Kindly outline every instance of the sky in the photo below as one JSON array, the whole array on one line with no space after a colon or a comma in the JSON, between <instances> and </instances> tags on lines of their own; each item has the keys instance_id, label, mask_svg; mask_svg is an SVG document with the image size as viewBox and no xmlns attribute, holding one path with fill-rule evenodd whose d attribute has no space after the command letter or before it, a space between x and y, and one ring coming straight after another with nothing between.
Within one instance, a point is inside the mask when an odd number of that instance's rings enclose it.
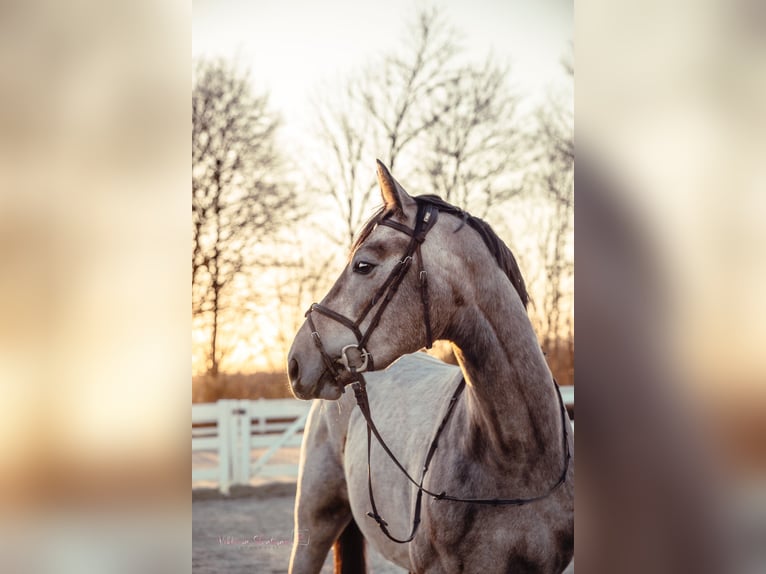
<instances>
[{"instance_id":1,"label":"sky","mask_svg":"<svg viewBox=\"0 0 766 574\"><path fill-rule=\"evenodd\" d=\"M267 90L271 95L271 104L284 118L283 136L297 140L311 128L311 101L314 94L328 84L336 85L377 55L394 48L406 32L406 24L414 15L419 6L437 5L443 8L448 19L460 31L467 56L480 60L490 53L511 64L513 83L531 102L541 102L552 89L567 84L560 62L563 55L570 53L573 40L573 6L571 2L552 0L445 0L432 4L402 0L391 0L384 6L377 0L255 0L193 0L193 57L224 57L251 71L253 82L259 91Z\"/></svg>"}]
</instances>

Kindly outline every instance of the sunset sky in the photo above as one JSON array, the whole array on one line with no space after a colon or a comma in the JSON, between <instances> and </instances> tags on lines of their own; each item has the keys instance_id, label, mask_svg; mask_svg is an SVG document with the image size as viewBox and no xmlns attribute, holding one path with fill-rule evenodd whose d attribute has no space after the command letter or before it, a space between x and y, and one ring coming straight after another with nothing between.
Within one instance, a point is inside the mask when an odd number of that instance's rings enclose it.
<instances>
[{"instance_id":1,"label":"sunset sky","mask_svg":"<svg viewBox=\"0 0 766 574\"><path fill-rule=\"evenodd\" d=\"M554 94L566 93L571 98L572 83L562 67L562 58L573 53L573 8L571 3L549 0L533 2L509 0L448 0L431 4L406 0L393 0L384 6L372 0L331 0L322 2L261 0L257 2L237 0L195 0L193 4L193 58L222 57L249 71L255 92L270 94L270 106L283 120L278 137L289 155L288 160L298 162L312 152L315 111L313 105L319 95L331 94L350 77L383 53L395 50L399 42L406 41L407 27L421 7L439 6L449 24L455 28L466 59L482 62L490 53L499 62L510 64L511 86L521 97L520 111L531 110ZM265 358L273 349L275 337L262 335L278 331L269 321L279 320L262 315L258 325L237 327L261 334L257 336L243 335L227 357L227 368L247 370L272 368L284 358ZM195 352L192 364L195 372L204 370L203 355ZM201 331L193 333L193 345L203 345L207 335ZM517 246L525 240L519 236Z\"/></svg>"}]
</instances>

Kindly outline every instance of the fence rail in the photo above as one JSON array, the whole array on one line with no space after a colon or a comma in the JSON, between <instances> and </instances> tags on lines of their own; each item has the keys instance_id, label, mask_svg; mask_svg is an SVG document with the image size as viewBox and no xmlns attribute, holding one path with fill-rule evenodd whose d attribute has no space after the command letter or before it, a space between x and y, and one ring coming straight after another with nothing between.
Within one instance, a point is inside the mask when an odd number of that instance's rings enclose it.
<instances>
[{"instance_id":1,"label":"fence rail","mask_svg":"<svg viewBox=\"0 0 766 574\"><path fill-rule=\"evenodd\" d=\"M206 468L192 467L192 481L216 481L221 492L228 494L232 484L248 484L251 478L257 476L297 476L298 464L275 464L270 461L280 449L300 446L305 423L312 402L289 399L260 399L256 400L222 400L212 404L192 404L192 452L207 452L215 454L216 464ZM562 397L570 413L574 412L574 387L561 387ZM262 451L256 460L252 460L253 450Z\"/></svg>"},{"instance_id":2,"label":"fence rail","mask_svg":"<svg viewBox=\"0 0 766 574\"><path fill-rule=\"evenodd\" d=\"M213 468L192 468L192 482L204 480L217 482L219 489L227 495L232 484L246 484L256 475L265 476L286 475L297 476L297 464L284 465L268 464L278 449L286 447L299 447L302 440L302 433L311 403L289 399L262 399L258 400L221 400L214 404L192 404L192 453L204 451L215 453L218 462ZM251 460L253 450L265 450L255 461Z\"/></svg>"}]
</instances>

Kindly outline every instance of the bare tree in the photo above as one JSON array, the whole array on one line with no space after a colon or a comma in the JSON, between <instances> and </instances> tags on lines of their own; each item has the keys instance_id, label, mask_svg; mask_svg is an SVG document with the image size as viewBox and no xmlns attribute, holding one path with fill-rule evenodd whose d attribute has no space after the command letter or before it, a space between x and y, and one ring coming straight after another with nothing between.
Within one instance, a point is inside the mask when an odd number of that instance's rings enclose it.
<instances>
[{"instance_id":1,"label":"bare tree","mask_svg":"<svg viewBox=\"0 0 766 574\"><path fill-rule=\"evenodd\" d=\"M425 133L425 171L433 192L452 202L472 211L475 215L486 217L488 212L521 192L521 153L524 136L517 119L517 106L520 99L508 89L508 68L497 65L489 57L482 67L465 66L457 70L437 92L438 121Z\"/></svg>"},{"instance_id":2,"label":"bare tree","mask_svg":"<svg viewBox=\"0 0 766 574\"><path fill-rule=\"evenodd\" d=\"M346 90L339 97L316 102L320 141L331 153L328 159L312 170L312 187L318 195L333 198L335 208L343 222L343 233L332 238L339 245L350 246L354 234L369 213L376 199L376 183L372 161L378 157L394 169L404 150L415 147L425 134L436 127L453 102L442 95L458 72L453 62L460 50L455 40L455 34L438 10L420 11L410 30L402 50L385 55L358 76L348 81Z\"/></svg>"},{"instance_id":3,"label":"bare tree","mask_svg":"<svg viewBox=\"0 0 766 574\"><path fill-rule=\"evenodd\" d=\"M402 53L387 54L381 62L368 69L358 90L363 104L363 109L373 121L377 134L381 141L379 153L383 153L390 169L395 170L397 160L403 150L440 122L455 103L448 98L439 97L440 91L446 90L461 73L456 68L455 61L461 50L457 40L457 33L450 25L440 10L433 8L420 11L406 33Z\"/></svg>"},{"instance_id":4,"label":"bare tree","mask_svg":"<svg viewBox=\"0 0 766 574\"><path fill-rule=\"evenodd\" d=\"M202 60L196 64L192 94L192 309L195 320L209 329L209 347L207 355L207 371L216 376L225 351L219 341L222 320L225 311L236 309L238 294L237 285L242 283L244 274L257 262L256 246L270 239L283 224L296 216L294 191L280 176L281 161L275 145L275 134L280 121L269 109L267 95L253 93L248 74L240 74L223 60L209 61Z\"/></svg>"},{"instance_id":5,"label":"bare tree","mask_svg":"<svg viewBox=\"0 0 766 574\"><path fill-rule=\"evenodd\" d=\"M536 182L535 187L544 201L546 212L546 224L540 242L540 253L544 271L543 300L539 301L544 350L561 361L563 352L568 363L573 363L574 345L573 320L573 286L574 264L573 256L574 160L574 144L573 119L570 107L552 99L546 106L537 111L538 129L535 135L539 147L534 178ZM564 59L562 63L569 76L573 77L573 65L570 59Z\"/></svg>"},{"instance_id":6,"label":"bare tree","mask_svg":"<svg viewBox=\"0 0 766 574\"><path fill-rule=\"evenodd\" d=\"M384 55L357 77L351 79L341 97L318 102L317 107L320 140L331 152L330 158L312 170L312 187L321 196L333 198L335 210L343 221L342 232L333 238L338 245L350 245L355 232L369 213L376 199L373 158L382 159L417 191L436 193L481 216L520 192L520 170L521 131L517 117L518 96L510 90L508 69L489 58L478 66L460 62L463 54L457 39L458 35L438 9L428 9L419 12L398 50ZM406 152L414 159L405 165Z\"/></svg>"},{"instance_id":7,"label":"bare tree","mask_svg":"<svg viewBox=\"0 0 766 574\"><path fill-rule=\"evenodd\" d=\"M400 46L345 83L347 88L338 95L316 102L320 143L330 153L312 168L310 188L321 197L330 199L343 224L328 234L338 246L349 246L356 231L378 201L372 160L377 157L390 165L413 193L433 192L479 216L492 220L492 213L502 212L521 194L544 205L543 224L533 230L539 235L541 296L535 297L545 343L555 347L568 329L571 333L573 260L571 256L574 146L571 115L568 106L553 100L534 115L520 116L521 97L511 88L509 67L489 57L479 63L467 61L456 34L439 10L421 10ZM572 60L563 60L564 69L574 73Z\"/></svg>"},{"instance_id":8,"label":"bare tree","mask_svg":"<svg viewBox=\"0 0 766 574\"><path fill-rule=\"evenodd\" d=\"M259 344L268 351L269 368L275 372L285 370L287 354L295 334L305 319L305 313L312 301L318 301L331 284L334 276L331 270L335 263L335 255L318 256L316 249L309 246L296 247L295 252L301 254L292 265L270 270L268 286L261 285L261 289L268 287L270 295L268 309L262 314L268 317L274 329L268 333L258 333Z\"/></svg>"},{"instance_id":9,"label":"bare tree","mask_svg":"<svg viewBox=\"0 0 766 574\"><path fill-rule=\"evenodd\" d=\"M325 144L330 153L329 158L312 166L309 188L320 198L332 198L333 203L332 207L342 222L339 234L333 227L319 226L320 231L339 246L349 247L352 243L355 231L359 228L366 212L370 206L374 187L370 169L364 160L369 154L368 148L372 135L370 123L360 111L350 88L334 102L327 100L316 102L315 111L318 122L319 139Z\"/></svg>"}]
</instances>

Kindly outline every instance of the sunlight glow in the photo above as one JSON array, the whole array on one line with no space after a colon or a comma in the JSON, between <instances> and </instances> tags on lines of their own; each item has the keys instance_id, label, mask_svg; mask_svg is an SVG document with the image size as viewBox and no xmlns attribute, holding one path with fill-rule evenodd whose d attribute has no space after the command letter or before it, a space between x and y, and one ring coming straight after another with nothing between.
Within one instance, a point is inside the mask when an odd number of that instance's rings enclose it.
<instances>
[{"instance_id":1,"label":"sunlight glow","mask_svg":"<svg viewBox=\"0 0 766 574\"><path fill-rule=\"evenodd\" d=\"M350 76L377 61L383 53L402 48L408 38L407 29L419 7L406 0L392 0L384 9L374 0L314 2L246 3L230 0L194 2L192 55L196 58L225 58L243 71L249 70L255 93L268 93L271 107L282 116L278 140L289 153L295 179L310 181L316 123L314 104L328 86L343 87ZM572 5L568 3L499 3L493 0L477 0L469 4L458 0L445 0L439 4L462 50L461 61L482 61L491 53L498 63L510 65L512 86L521 96L520 108L530 110L548 100L558 89L571 89L571 78L562 67L562 58L572 51ZM295 310L289 313L260 302L234 320L227 319L219 330L220 369L230 372L283 370L287 351L310 295L301 290L298 299L280 306ZM539 248L534 219L546 217L532 206L533 215L520 215L518 209L495 210L486 219L516 253L532 291L541 291L545 274L535 252ZM192 334L192 373L201 374L208 370L208 332L197 319ZM237 288L254 300L257 290L274 290L269 296L286 297L268 272ZM317 263L320 237L295 237L306 253L306 265ZM396 163L401 173L407 173L409 165L417 169L416 158L403 157ZM323 281L331 281L341 269L339 265L322 270Z\"/></svg>"}]
</instances>

